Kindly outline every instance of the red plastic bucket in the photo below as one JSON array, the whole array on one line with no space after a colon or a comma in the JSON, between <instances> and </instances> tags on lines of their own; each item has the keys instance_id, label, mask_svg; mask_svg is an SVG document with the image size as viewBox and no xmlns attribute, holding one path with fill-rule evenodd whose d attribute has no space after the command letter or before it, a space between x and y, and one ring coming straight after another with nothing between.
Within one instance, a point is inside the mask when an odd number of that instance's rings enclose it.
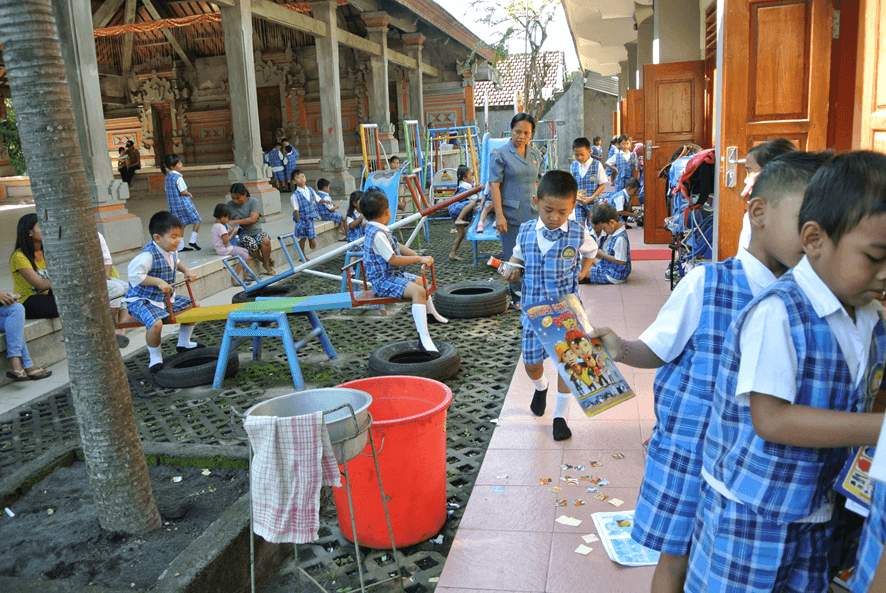
<instances>
[{"instance_id":1,"label":"red plastic bucket","mask_svg":"<svg viewBox=\"0 0 886 593\"><path fill-rule=\"evenodd\" d=\"M409 376L385 376L352 381L338 386L364 391L373 396L369 411L373 419L371 429L376 448L395 543L398 547L411 545L432 537L441 529L446 519L446 414L453 397L451 390L444 384L431 379ZM367 445L362 454L347 463L359 543L372 548L390 549L390 540L370 446ZM346 491L344 487L333 489L340 528L346 538L352 541L353 535Z\"/></svg>"}]
</instances>

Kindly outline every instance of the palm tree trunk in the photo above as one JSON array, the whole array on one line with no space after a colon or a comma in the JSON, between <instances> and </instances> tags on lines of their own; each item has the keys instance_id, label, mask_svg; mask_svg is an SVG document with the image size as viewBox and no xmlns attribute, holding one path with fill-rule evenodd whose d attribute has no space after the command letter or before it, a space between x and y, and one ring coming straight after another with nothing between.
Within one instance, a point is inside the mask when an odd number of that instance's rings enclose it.
<instances>
[{"instance_id":1,"label":"palm tree trunk","mask_svg":"<svg viewBox=\"0 0 886 593\"><path fill-rule=\"evenodd\" d=\"M90 483L103 529L139 533L159 528L161 520L154 501L123 362L114 337L93 209L77 133L56 23L51 0L0 0L0 40L45 248L47 264L65 336L71 386Z\"/></svg>"}]
</instances>

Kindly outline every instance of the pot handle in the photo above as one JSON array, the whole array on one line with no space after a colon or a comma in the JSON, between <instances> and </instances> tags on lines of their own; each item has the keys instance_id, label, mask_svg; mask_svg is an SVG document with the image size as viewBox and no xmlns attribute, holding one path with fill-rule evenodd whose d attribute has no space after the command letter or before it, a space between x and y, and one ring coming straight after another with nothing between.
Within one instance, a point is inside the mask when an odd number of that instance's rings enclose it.
<instances>
[{"instance_id":1,"label":"pot handle","mask_svg":"<svg viewBox=\"0 0 886 593\"><path fill-rule=\"evenodd\" d=\"M385 440L385 435L384 431L376 430L378 431L374 431L382 436L382 440L381 444L375 452L376 456L382 452ZM372 436L372 431L370 428L370 438L373 439L373 446L374 444L374 439ZM373 456L361 452L361 455L369 457Z\"/></svg>"}]
</instances>

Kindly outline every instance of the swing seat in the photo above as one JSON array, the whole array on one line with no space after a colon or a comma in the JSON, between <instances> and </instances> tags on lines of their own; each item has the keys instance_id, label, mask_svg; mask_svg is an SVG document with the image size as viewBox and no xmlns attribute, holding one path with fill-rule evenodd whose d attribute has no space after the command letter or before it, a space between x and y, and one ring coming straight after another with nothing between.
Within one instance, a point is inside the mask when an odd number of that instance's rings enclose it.
<instances>
[{"instance_id":1,"label":"swing seat","mask_svg":"<svg viewBox=\"0 0 886 593\"><path fill-rule=\"evenodd\" d=\"M360 258L348 264L341 269L347 281L348 291L350 295L352 307L360 307L370 305L381 305L394 303L411 302L405 299L400 299L389 297L382 297L375 294L371 289L355 292L351 269L359 265L362 279L365 286L369 286L366 276L365 269L362 263L364 258ZM436 291L437 285L433 264L430 265L431 282L430 287L427 280L427 265L423 264L421 268L421 282L428 295Z\"/></svg>"}]
</instances>

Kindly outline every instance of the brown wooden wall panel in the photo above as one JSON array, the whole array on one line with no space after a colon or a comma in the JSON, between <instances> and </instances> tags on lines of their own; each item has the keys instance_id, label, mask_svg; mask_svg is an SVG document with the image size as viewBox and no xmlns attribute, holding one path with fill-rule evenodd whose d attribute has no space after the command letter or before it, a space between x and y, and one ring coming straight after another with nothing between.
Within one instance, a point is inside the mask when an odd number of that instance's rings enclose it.
<instances>
[{"instance_id":1,"label":"brown wooden wall panel","mask_svg":"<svg viewBox=\"0 0 886 593\"><path fill-rule=\"evenodd\" d=\"M807 117L810 47L809 41L810 27L807 1L799 1L774 6L770 5L752 4L750 15L751 34L750 45L754 50L749 57L753 62L750 72L748 90L752 121Z\"/></svg>"}]
</instances>

